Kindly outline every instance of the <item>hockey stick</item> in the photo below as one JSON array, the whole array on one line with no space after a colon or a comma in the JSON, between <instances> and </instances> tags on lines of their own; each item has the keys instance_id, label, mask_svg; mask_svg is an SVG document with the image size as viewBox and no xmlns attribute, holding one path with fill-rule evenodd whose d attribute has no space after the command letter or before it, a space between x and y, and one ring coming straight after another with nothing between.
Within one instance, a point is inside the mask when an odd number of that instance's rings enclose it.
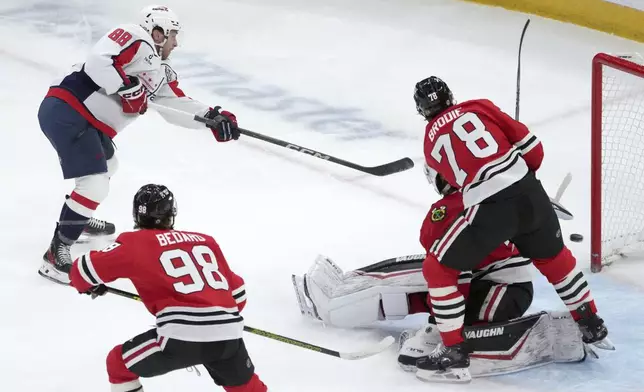
<instances>
[{"instance_id":1,"label":"hockey stick","mask_svg":"<svg viewBox=\"0 0 644 392\"><path fill-rule=\"evenodd\" d=\"M271 339L296 346L343 359L350 360L354 360L363 359L377 354L385 350L395 342L395 340L392 336L388 336L376 344L368 347L362 350L351 352L341 352L314 345L294 339L262 330L246 326L243 327L245 331Z\"/></svg>"},{"instance_id":2,"label":"hockey stick","mask_svg":"<svg viewBox=\"0 0 644 392\"><path fill-rule=\"evenodd\" d=\"M569 185L572 179L572 176L570 172L568 172L562 181L555 195L555 196L554 200L558 202L559 202L565 191Z\"/></svg>"},{"instance_id":3,"label":"hockey stick","mask_svg":"<svg viewBox=\"0 0 644 392\"><path fill-rule=\"evenodd\" d=\"M388 336L375 345L368 347L363 350L352 352L343 352L332 350L319 346L287 337L270 332L244 325L244 331L285 343L339 358L350 360L356 360L366 358L377 354L383 351L393 344L395 340L392 336ZM138 301L142 301L139 295L111 287L107 287L107 292L120 296Z\"/></svg>"},{"instance_id":4,"label":"hockey stick","mask_svg":"<svg viewBox=\"0 0 644 392\"><path fill-rule=\"evenodd\" d=\"M521 69L521 56L522 46L525 34L527 29L530 22L529 18L524 25L520 39L518 57L517 74L516 93L515 116L515 120L519 121L520 97L520 91Z\"/></svg>"},{"instance_id":5,"label":"hockey stick","mask_svg":"<svg viewBox=\"0 0 644 392\"><path fill-rule=\"evenodd\" d=\"M554 198L550 198L553 207L559 219L564 220L572 220L573 216L571 212L566 209L561 203L560 201L565 191L569 185L572 179L572 176L570 172L568 172L562 181L556 193Z\"/></svg>"},{"instance_id":6,"label":"hockey stick","mask_svg":"<svg viewBox=\"0 0 644 392\"><path fill-rule=\"evenodd\" d=\"M386 176L407 170L414 167L414 161L407 157L381 165L371 167L363 166L301 146L282 140L241 128L239 128L241 134L273 144L324 160L362 172L377 176ZM195 121L203 123L209 126L215 126L215 122L211 119L181 111L151 102L147 105L158 110L183 115L192 116Z\"/></svg>"}]
</instances>

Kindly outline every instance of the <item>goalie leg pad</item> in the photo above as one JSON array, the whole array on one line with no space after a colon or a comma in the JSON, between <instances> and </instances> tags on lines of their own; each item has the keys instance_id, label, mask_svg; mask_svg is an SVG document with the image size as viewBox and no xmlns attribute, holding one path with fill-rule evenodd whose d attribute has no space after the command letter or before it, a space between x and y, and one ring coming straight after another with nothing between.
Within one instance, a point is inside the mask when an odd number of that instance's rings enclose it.
<instances>
[{"instance_id":1,"label":"goalie leg pad","mask_svg":"<svg viewBox=\"0 0 644 392\"><path fill-rule=\"evenodd\" d=\"M330 325L349 328L372 326L375 322L385 319L400 319L409 314L408 293L426 291L426 285L420 269L401 274L372 274L359 271L345 274L336 264L326 257L319 255L314 264L303 277L293 276L293 282L300 309L303 314L319 319Z\"/></svg>"},{"instance_id":2,"label":"goalie leg pad","mask_svg":"<svg viewBox=\"0 0 644 392\"><path fill-rule=\"evenodd\" d=\"M465 328L465 336L472 352L470 370L473 377L491 376L516 372L552 363L565 362L576 362L583 361L586 356L579 329L571 316L564 313L552 313L543 312L528 316L502 323L493 323L481 326L474 326Z\"/></svg>"}]
</instances>

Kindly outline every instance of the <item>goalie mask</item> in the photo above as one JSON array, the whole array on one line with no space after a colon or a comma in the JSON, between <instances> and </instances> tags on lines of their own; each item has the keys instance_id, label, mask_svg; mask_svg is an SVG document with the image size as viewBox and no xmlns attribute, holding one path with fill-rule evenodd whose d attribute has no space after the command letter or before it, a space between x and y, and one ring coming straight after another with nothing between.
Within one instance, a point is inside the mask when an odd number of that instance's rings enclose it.
<instances>
[{"instance_id":1,"label":"goalie mask","mask_svg":"<svg viewBox=\"0 0 644 392\"><path fill-rule=\"evenodd\" d=\"M176 201L173 194L165 185L147 184L140 188L134 196L133 205L133 216L135 224L135 228L150 229L172 229L177 212L177 208Z\"/></svg>"},{"instance_id":2,"label":"goalie mask","mask_svg":"<svg viewBox=\"0 0 644 392\"><path fill-rule=\"evenodd\" d=\"M424 117L427 121L431 121L435 117L446 109L455 104L452 92L444 81L437 77L432 76L417 83L414 90L414 98L416 105L417 112Z\"/></svg>"},{"instance_id":3,"label":"goalie mask","mask_svg":"<svg viewBox=\"0 0 644 392\"><path fill-rule=\"evenodd\" d=\"M457 191L457 189L449 184L438 172L427 165L425 162L423 167L425 175L428 181L434 188L436 192L442 196L446 196Z\"/></svg>"}]
</instances>

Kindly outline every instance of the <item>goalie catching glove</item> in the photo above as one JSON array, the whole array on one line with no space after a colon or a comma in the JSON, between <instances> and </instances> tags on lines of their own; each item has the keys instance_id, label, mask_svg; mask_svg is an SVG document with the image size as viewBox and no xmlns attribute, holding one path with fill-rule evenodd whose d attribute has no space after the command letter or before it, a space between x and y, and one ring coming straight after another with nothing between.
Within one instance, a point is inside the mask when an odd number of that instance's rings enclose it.
<instances>
[{"instance_id":1,"label":"goalie catching glove","mask_svg":"<svg viewBox=\"0 0 644 392\"><path fill-rule=\"evenodd\" d=\"M215 106L215 107L207 111L204 116L205 118L213 120L215 124L212 126L208 126L211 130L217 141L222 142L226 142L232 140L238 140L240 133L237 123L236 116L228 111L224 111L220 112L221 106Z\"/></svg>"}]
</instances>

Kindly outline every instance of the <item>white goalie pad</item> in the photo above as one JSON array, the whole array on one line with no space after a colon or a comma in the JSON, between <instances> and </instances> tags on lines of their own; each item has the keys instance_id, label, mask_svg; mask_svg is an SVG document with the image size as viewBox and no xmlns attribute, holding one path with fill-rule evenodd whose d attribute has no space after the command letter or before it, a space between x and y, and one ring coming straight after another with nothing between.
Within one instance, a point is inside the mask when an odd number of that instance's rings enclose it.
<instances>
[{"instance_id":1,"label":"white goalie pad","mask_svg":"<svg viewBox=\"0 0 644 392\"><path fill-rule=\"evenodd\" d=\"M409 314L407 294L411 293L427 291L427 287L421 269L410 270L388 274L353 272L345 273L331 260L324 256L318 256L307 274L301 277L292 275L293 282L300 309L303 314L322 320L324 323L344 328L367 327L378 321L385 319L385 313L388 320L402 319Z\"/></svg>"},{"instance_id":2,"label":"white goalie pad","mask_svg":"<svg viewBox=\"0 0 644 392\"><path fill-rule=\"evenodd\" d=\"M597 358L595 353L583 343L581 333L577 325L568 312L543 312L507 322L466 328L466 338L474 350L471 356L470 374L474 377L483 377L511 373L553 363L579 362L584 360L588 351Z\"/></svg>"}]
</instances>

